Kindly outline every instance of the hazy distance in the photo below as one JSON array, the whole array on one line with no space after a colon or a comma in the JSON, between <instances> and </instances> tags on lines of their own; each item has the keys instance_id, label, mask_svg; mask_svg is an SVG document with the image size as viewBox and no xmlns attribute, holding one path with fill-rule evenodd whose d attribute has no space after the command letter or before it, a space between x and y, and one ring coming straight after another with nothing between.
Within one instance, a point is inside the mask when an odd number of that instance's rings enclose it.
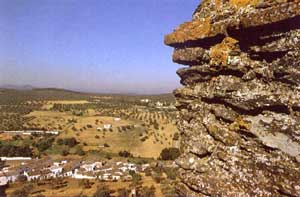
<instances>
[{"instance_id":1,"label":"hazy distance","mask_svg":"<svg viewBox=\"0 0 300 197\"><path fill-rule=\"evenodd\" d=\"M196 0L128 0L124 1L116 0L86 0L82 1L68 0L0 0L0 87L6 84L13 85L31 85L35 87L52 87L93 92L128 93L161 93L170 92L179 86L179 79L174 72L180 67L170 60L172 49L163 44L163 36L183 21L191 20L191 14L200 1Z\"/></svg>"}]
</instances>

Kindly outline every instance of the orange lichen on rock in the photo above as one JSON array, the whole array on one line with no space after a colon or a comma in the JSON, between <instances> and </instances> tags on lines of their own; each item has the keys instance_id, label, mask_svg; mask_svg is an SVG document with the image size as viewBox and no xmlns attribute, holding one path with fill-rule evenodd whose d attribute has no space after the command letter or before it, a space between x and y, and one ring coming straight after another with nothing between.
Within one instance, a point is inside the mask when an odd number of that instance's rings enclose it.
<instances>
[{"instance_id":1,"label":"orange lichen on rock","mask_svg":"<svg viewBox=\"0 0 300 197\"><path fill-rule=\"evenodd\" d=\"M249 5L255 5L259 3L259 0L229 0L229 4L237 7L245 7Z\"/></svg>"},{"instance_id":2,"label":"orange lichen on rock","mask_svg":"<svg viewBox=\"0 0 300 197\"><path fill-rule=\"evenodd\" d=\"M238 118L238 121L237 121L240 128L241 129L249 130L250 129L250 125L246 122L245 121L243 118Z\"/></svg>"},{"instance_id":3,"label":"orange lichen on rock","mask_svg":"<svg viewBox=\"0 0 300 197\"><path fill-rule=\"evenodd\" d=\"M242 117L240 117L236 119L235 122L234 121L231 125L230 123L229 130L233 131L244 130L250 130L250 125L246 122L245 121Z\"/></svg>"},{"instance_id":4,"label":"orange lichen on rock","mask_svg":"<svg viewBox=\"0 0 300 197\"><path fill-rule=\"evenodd\" d=\"M217 10L221 8L222 4L222 1L220 0L215 0L215 6Z\"/></svg>"},{"instance_id":5,"label":"orange lichen on rock","mask_svg":"<svg viewBox=\"0 0 300 197\"><path fill-rule=\"evenodd\" d=\"M238 40L235 39L230 37L226 37L222 42L222 43L216 45L212 47L211 46L210 52L211 64L223 66L226 66L228 61L228 57L231 51L239 49L238 48L237 43L238 45Z\"/></svg>"},{"instance_id":6,"label":"orange lichen on rock","mask_svg":"<svg viewBox=\"0 0 300 197\"><path fill-rule=\"evenodd\" d=\"M180 69L176 72L181 78L180 83L185 86L174 91L178 113L177 125L182 137L180 143L181 156L175 161L178 167L179 180L175 186L178 196L284 196L300 196L300 139L299 135L300 125L300 66L300 0L202 0L200 5L193 14L193 21L201 21L205 18L210 17L208 32L192 22L186 26L182 26L169 37L174 39L170 45L175 48L173 62L189 66Z\"/></svg>"},{"instance_id":7,"label":"orange lichen on rock","mask_svg":"<svg viewBox=\"0 0 300 197\"><path fill-rule=\"evenodd\" d=\"M223 14L216 14L221 13L223 9L236 10L240 10L240 8L244 8L248 5L253 5L255 8L260 1L254 0L231 0L224 3L226 1L217 2L216 0L212 6L208 3L214 1L205 1L203 2L209 5L209 9L206 9L199 7L198 10L205 9L201 13L204 12L206 16L211 12L215 14L213 15L202 18L200 15L196 17L191 21L183 24L178 27L173 33L166 35L164 41L166 45L173 46L184 45L188 42L192 42L200 40L204 40L206 38L212 38L218 35L226 35L227 29L234 29L254 27L282 21L288 18L294 17L300 14L300 4L299 0L294 0L295 3L291 2L287 2L280 4L276 4L270 7L263 9L255 9L257 8L249 9L244 11L236 12L236 16L231 12L227 12L221 16ZM216 6L219 2L221 5L220 9L217 9ZM197 12L193 15L196 16Z\"/></svg>"},{"instance_id":8,"label":"orange lichen on rock","mask_svg":"<svg viewBox=\"0 0 300 197\"><path fill-rule=\"evenodd\" d=\"M209 17L201 20L193 20L189 22L187 22L181 25L172 33L165 36L165 44L170 45L178 43L183 43L190 40L194 40L201 39L208 36L210 32L211 27L210 26L210 19Z\"/></svg>"}]
</instances>

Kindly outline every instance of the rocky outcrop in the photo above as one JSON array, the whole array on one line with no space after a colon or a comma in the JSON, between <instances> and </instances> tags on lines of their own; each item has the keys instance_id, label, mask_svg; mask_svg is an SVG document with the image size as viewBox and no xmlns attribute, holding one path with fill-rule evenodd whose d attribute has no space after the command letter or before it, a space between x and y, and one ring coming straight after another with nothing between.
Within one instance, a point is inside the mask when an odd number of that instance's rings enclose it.
<instances>
[{"instance_id":1,"label":"rocky outcrop","mask_svg":"<svg viewBox=\"0 0 300 197\"><path fill-rule=\"evenodd\" d=\"M177 101L177 107L180 112L178 127L181 132L181 144L182 156L176 161L180 168L180 176L181 182L177 188L180 195L187 196L199 196L203 195L228 196L300 196L300 0L203 0L201 4L195 11L192 21L182 24L172 33L165 36L165 44L174 47L173 61L188 66L178 70L177 74L181 77L181 83L185 86L174 91Z\"/></svg>"}]
</instances>

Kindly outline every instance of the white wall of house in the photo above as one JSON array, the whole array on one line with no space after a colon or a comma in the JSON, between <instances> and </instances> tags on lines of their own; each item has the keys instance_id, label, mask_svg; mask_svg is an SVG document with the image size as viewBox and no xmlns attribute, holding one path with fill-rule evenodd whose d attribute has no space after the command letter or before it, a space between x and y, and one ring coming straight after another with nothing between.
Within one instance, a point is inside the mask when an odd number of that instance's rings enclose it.
<instances>
[{"instance_id":1,"label":"white wall of house","mask_svg":"<svg viewBox=\"0 0 300 197\"><path fill-rule=\"evenodd\" d=\"M30 160L33 158L29 157L0 157L0 160L5 161L16 161L21 160L19 161L24 160Z\"/></svg>"},{"instance_id":2,"label":"white wall of house","mask_svg":"<svg viewBox=\"0 0 300 197\"><path fill-rule=\"evenodd\" d=\"M122 176L124 174L121 172L115 172L115 174Z\"/></svg>"},{"instance_id":3,"label":"white wall of house","mask_svg":"<svg viewBox=\"0 0 300 197\"><path fill-rule=\"evenodd\" d=\"M102 175L101 178L102 180L106 180L106 181L110 180L111 176L111 174L110 173L106 173Z\"/></svg>"},{"instance_id":4,"label":"white wall of house","mask_svg":"<svg viewBox=\"0 0 300 197\"><path fill-rule=\"evenodd\" d=\"M73 172L71 171L67 171L69 172L66 172L62 175L70 177L73 176Z\"/></svg>"},{"instance_id":5,"label":"white wall of house","mask_svg":"<svg viewBox=\"0 0 300 197\"><path fill-rule=\"evenodd\" d=\"M108 129L112 128L112 125L110 124L104 124L103 127L104 129Z\"/></svg>"},{"instance_id":6,"label":"white wall of house","mask_svg":"<svg viewBox=\"0 0 300 197\"><path fill-rule=\"evenodd\" d=\"M57 175L61 173L62 173L63 169L62 167L53 167L55 168L50 168L50 170L53 174Z\"/></svg>"},{"instance_id":7,"label":"white wall of house","mask_svg":"<svg viewBox=\"0 0 300 197\"><path fill-rule=\"evenodd\" d=\"M40 178L41 175L34 175L32 176L28 176L27 179L29 181L35 180Z\"/></svg>"},{"instance_id":8,"label":"white wall of house","mask_svg":"<svg viewBox=\"0 0 300 197\"><path fill-rule=\"evenodd\" d=\"M112 175L112 180L119 180L121 177L118 175Z\"/></svg>"},{"instance_id":9,"label":"white wall of house","mask_svg":"<svg viewBox=\"0 0 300 197\"><path fill-rule=\"evenodd\" d=\"M147 103L150 102L150 99L141 99L140 101L143 103Z\"/></svg>"},{"instance_id":10,"label":"white wall of house","mask_svg":"<svg viewBox=\"0 0 300 197\"><path fill-rule=\"evenodd\" d=\"M80 166L85 169L87 171L93 171L95 168L96 164L87 164Z\"/></svg>"},{"instance_id":11,"label":"white wall of house","mask_svg":"<svg viewBox=\"0 0 300 197\"><path fill-rule=\"evenodd\" d=\"M7 176L8 181L13 182L15 182L17 178L17 175L9 175L11 176Z\"/></svg>"},{"instance_id":12,"label":"white wall of house","mask_svg":"<svg viewBox=\"0 0 300 197\"><path fill-rule=\"evenodd\" d=\"M156 101L156 106L160 107L163 106L163 103L162 103L158 101L157 103Z\"/></svg>"},{"instance_id":13,"label":"white wall of house","mask_svg":"<svg viewBox=\"0 0 300 197\"><path fill-rule=\"evenodd\" d=\"M73 178L78 179L95 179L98 177L94 176L90 176L82 174L77 174L77 173L73 175Z\"/></svg>"},{"instance_id":14,"label":"white wall of house","mask_svg":"<svg viewBox=\"0 0 300 197\"><path fill-rule=\"evenodd\" d=\"M58 135L60 133L57 131L46 131L45 133L47 134Z\"/></svg>"},{"instance_id":15,"label":"white wall of house","mask_svg":"<svg viewBox=\"0 0 300 197\"><path fill-rule=\"evenodd\" d=\"M125 166L123 166L119 168L121 171L125 172L129 169Z\"/></svg>"},{"instance_id":16,"label":"white wall of house","mask_svg":"<svg viewBox=\"0 0 300 197\"><path fill-rule=\"evenodd\" d=\"M6 176L1 176L0 179L0 186L6 185L8 182L8 180Z\"/></svg>"}]
</instances>

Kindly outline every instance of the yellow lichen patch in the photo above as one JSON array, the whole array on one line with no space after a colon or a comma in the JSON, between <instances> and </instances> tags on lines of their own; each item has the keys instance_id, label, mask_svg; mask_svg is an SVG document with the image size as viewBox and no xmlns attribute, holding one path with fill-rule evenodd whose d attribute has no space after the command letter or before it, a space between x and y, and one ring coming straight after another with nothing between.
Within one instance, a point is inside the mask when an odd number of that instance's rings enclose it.
<instances>
[{"instance_id":1,"label":"yellow lichen patch","mask_svg":"<svg viewBox=\"0 0 300 197\"><path fill-rule=\"evenodd\" d=\"M249 130L250 129L250 125L241 118L238 119L238 124L241 130L242 129Z\"/></svg>"},{"instance_id":2,"label":"yellow lichen patch","mask_svg":"<svg viewBox=\"0 0 300 197\"><path fill-rule=\"evenodd\" d=\"M250 130L250 125L248 123L243 120L244 119L240 117L236 119L235 122L234 122L229 126L229 130L233 131L242 130Z\"/></svg>"},{"instance_id":3,"label":"yellow lichen patch","mask_svg":"<svg viewBox=\"0 0 300 197\"><path fill-rule=\"evenodd\" d=\"M217 126L218 125L208 125L208 131L210 135L227 145L232 145L236 144L239 140L240 139L231 132L227 130Z\"/></svg>"},{"instance_id":4,"label":"yellow lichen patch","mask_svg":"<svg viewBox=\"0 0 300 197\"><path fill-rule=\"evenodd\" d=\"M222 43L216 45L212 47L211 46L210 52L211 64L223 66L226 66L227 64L229 53L234 50L238 49L237 42L238 44L238 40L235 39L230 37L226 37L222 42Z\"/></svg>"},{"instance_id":5,"label":"yellow lichen patch","mask_svg":"<svg viewBox=\"0 0 300 197\"><path fill-rule=\"evenodd\" d=\"M261 0L229 0L229 4L233 6L240 7L245 7L249 5L255 5Z\"/></svg>"},{"instance_id":6,"label":"yellow lichen patch","mask_svg":"<svg viewBox=\"0 0 300 197\"><path fill-rule=\"evenodd\" d=\"M181 25L172 33L165 36L165 44L170 45L177 43L181 43L194 40L201 39L209 35L210 31L210 18L208 17L209 18L204 18L200 20L192 20L191 22L187 22Z\"/></svg>"},{"instance_id":7,"label":"yellow lichen patch","mask_svg":"<svg viewBox=\"0 0 300 197\"><path fill-rule=\"evenodd\" d=\"M222 1L220 0L215 0L215 7L217 10L221 8L222 4Z\"/></svg>"}]
</instances>

